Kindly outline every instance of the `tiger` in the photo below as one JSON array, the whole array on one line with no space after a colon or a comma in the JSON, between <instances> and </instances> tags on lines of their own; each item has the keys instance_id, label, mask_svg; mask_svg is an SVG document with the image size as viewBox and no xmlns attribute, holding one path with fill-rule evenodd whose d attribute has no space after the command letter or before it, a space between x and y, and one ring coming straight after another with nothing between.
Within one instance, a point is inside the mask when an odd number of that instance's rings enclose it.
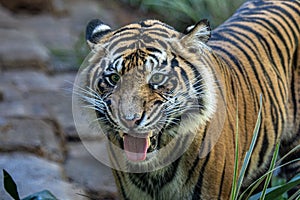
<instances>
[{"instance_id":1,"label":"tiger","mask_svg":"<svg viewBox=\"0 0 300 200\"><path fill-rule=\"evenodd\" d=\"M208 20L204 19L180 32L171 26L158 20L148 19L113 30L110 26L97 19L91 20L86 27L86 40L91 52L79 84L83 91L83 100L95 115L95 119L109 141L108 153L114 166L125 166L126 171L116 167L112 169L120 197L125 200L150 199L166 200L171 199L230 199L234 169L236 142L238 138L238 173L250 145L260 108L260 100L262 95L261 116L262 120L251 158L243 180L241 192L267 171L277 142L280 141L280 156L284 155L300 143L300 13L300 2L296 0L251 0L246 2L228 19L212 31ZM288 180L300 171L300 162L294 162L280 170ZM170 162L157 168L146 170L176 154L183 149L184 151ZM300 157L298 150L285 159L286 162ZM217 138L215 143L205 142L212 134ZM217 119L222 120L220 130L214 130ZM200 154L203 149L208 149L204 157ZM118 153L115 149L120 149L124 153ZM146 171L138 171L141 167Z\"/></svg>"}]
</instances>

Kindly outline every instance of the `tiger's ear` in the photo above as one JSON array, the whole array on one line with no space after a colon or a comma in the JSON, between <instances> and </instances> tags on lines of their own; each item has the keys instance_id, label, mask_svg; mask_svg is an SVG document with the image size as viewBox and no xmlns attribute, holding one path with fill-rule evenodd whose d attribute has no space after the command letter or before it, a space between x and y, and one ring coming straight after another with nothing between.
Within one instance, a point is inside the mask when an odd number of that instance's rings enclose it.
<instances>
[{"instance_id":1,"label":"tiger's ear","mask_svg":"<svg viewBox=\"0 0 300 200\"><path fill-rule=\"evenodd\" d=\"M200 41L204 43L206 43L210 38L211 34L211 30L209 22L207 19L204 19L200 21L195 25L192 25L187 27L184 33L186 35L182 37L182 42L186 44L191 44L196 43Z\"/></svg>"},{"instance_id":2,"label":"tiger's ear","mask_svg":"<svg viewBox=\"0 0 300 200\"><path fill-rule=\"evenodd\" d=\"M89 48L93 48L93 47L102 37L110 32L111 32L111 27L103 23L101 20L97 19L92 19L88 24L86 28L86 38L87 44L91 47Z\"/></svg>"}]
</instances>

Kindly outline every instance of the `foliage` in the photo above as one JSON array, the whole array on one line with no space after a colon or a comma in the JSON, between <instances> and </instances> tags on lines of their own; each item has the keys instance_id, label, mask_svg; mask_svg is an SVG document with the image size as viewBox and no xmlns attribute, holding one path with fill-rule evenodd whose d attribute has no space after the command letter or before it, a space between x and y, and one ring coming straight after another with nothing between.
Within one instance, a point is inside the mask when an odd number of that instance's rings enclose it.
<instances>
[{"instance_id":1,"label":"foliage","mask_svg":"<svg viewBox=\"0 0 300 200\"><path fill-rule=\"evenodd\" d=\"M84 33L81 33L78 40L77 40L72 49L66 49L54 48L50 49L51 54L53 58L53 61L56 66L61 66L62 70L78 70L78 69L82 63L89 52L89 50L85 40Z\"/></svg>"},{"instance_id":2,"label":"foliage","mask_svg":"<svg viewBox=\"0 0 300 200\"><path fill-rule=\"evenodd\" d=\"M139 7L141 10L154 12L159 14L161 19L166 22L178 29L181 30L185 28L189 25L193 24L199 21L204 18L208 19L211 23L212 27L216 27L232 15L236 10L245 0L171 0L173 1L165 0L120 0L132 6Z\"/></svg>"},{"instance_id":3,"label":"foliage","mask_svg":"<svg viewBox=\"0 0 300 200\"><path fill-rule=\"evenodd\" d=\"M4 188L9 195L15 200L21 200L18 193L17 185L11 176L7 171L3 169L3 176ZM44 190L40 192L39 192L24 198L22 200L57 200L57 198L51 194L48 190Z\"/></svg>"},{"instance_id":4,"label":"foliage","mask_svg":"<svg viewBox=\"0 0 300 200\"><path fill-rule=\"evenodd\" d=\"M16 184L13 179L7 171L3 169L3 175L4 187L8 194L9 192L10 196L16 200L20 200L19 194L18 193Z\"/></svg>"},{"instance_id":5,"label":"foliage","mask_svg":"<svg viewBox=\"0 0 300 200\"><path fill-rule=\"evenodd\" d=\"M261 123L261 118L262 100L262 96L261 94L259 102L260 104L260 108L258 114L257 120L253 133L253 135L251 143L249 149L246 153L242 167L240 172L239 177L237 177L238 165L237 163L238 159L238 116L236 116L236 121L237 119L236 126L236 141L235 139L236 148L235 157L234 174L232 186L231 197L230 199L233 200L237 200L238 198L238 194L240 193L240 189L242 184L245 173L251 158L252 153L255 146L255 145L259 131L259 130Z\"/></svg>"},{"instance_id":6,"label":"foliage","mask_svg":"<svg viewBox=\"0 0 300 200\"><path fill-rule=\"evenodd\" d=\"M300 174L296 175L293 179L286 183L281 179L275 176L273 178L277 179L277 185L272 185L272 187L268 188L271 179L274 172L284 166L294 162L300 161L300 158L290 161L281 165L279 165L284 159L286 157L292 153L300 149L300 145L297 146L289 152L278 161L278 156L280 144L280 141L277 141L275 149L271 161L269 170L261 177L255 181L240 195L240 190L246 170L248 166L258 135L261 122L262 96L260 96L260 107L256 124L254 130L252 140L249 149L246 153L246 155L238 178L237 176L238 166L238 151L235 152L235 158L234 175L232 185L231 197L230 200L239 200L243 199L256 200L282 200L286 199L286 192L300 185ZM259 194L252 195L253 191L260 185L263 183L264 182L263 189ZM288 199L290 200L298 200L300 197L300 188L297 192ZM235 118L237 119L236 126L236 135L235 146L238 150L238 117Z\"/></svg>"}]
</instances>

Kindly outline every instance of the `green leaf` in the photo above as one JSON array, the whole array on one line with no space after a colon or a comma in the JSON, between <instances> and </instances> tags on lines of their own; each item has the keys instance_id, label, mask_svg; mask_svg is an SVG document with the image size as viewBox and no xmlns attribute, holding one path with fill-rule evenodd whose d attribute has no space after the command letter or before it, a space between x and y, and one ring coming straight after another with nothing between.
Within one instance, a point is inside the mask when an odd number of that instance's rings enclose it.
<instances>
[{"instance_id":1,"label":"green leaf","mask_svg":"<svg viewBox=\"0 0 300 200\"><path fill-rule=\"evenodd\" d=\"M296 191L288 200L299 200L300 196L300 189Z\"/></svg>"},{"instance_id":2,"label":"green leaf","mask_svg":"<svg viewBox=\"0 0 300 200\"><path fill-rule=\"evenodd\" d=\"M58 200L51 192L47 190L43 190L43 191L36 193L27 197L21 200Z\"/></svg>"},{"instance_id":3,"label":"green leaf","mask_svg":"<svg viewBox=\"0 0 300 200\"><path fill-rule=\"evenodd\" d=\"M260 94L260 97L259 102L260 106L257 119L253 133L253 135L249 149L246 153L241 170L239 176L237 186L237 192L235 193L239 194L240 189L245 175L246 170L249 164L253 150L255 146L259 131L261 123L262 102L262 94ZM243 194L238 198L241 199L243 195Z\"/></svg>"},{"instance_id":4,"label":"green leaf","mask_svg":"<svg viewBox=\"0 0 300 200\"><path fill-rule=\"evenodd\" d=\"M300 158L298 158L293 160L292 160L276 167L272 170L267 172L259 178L253 182L250 186L248 186L246 190L240 195L239 200L244 199L249 199L254 190L262 183L269 173L273 173L274 171L279 169L290 164L300 161ZM248 195L246 198L243 196L247 194ZM282 184L280 185L285 185L286 183ZM273 188L275 188L274 186ZM250 189L250 193L249 191Z\"/></svg>"},{"instance_id":5,"label":"green leaf","mask_svg":"<svg viewBox=\"0 0 300 200\"><path fill-rule=\"evenodd\" d=\"M278 157L279 149L280 145L280 141L278 141L276 145L276 147L272 157L270 168L268 171L270 171L270 172L267 176L262 193L260 199L263 200L265 199L266 193L267 188L271 180L273 173L273 171L275 167L276 161Z\"/></svg>"},{"instance_id":6,"label":"green leaf","mask_svg":"<svg viewBox=\"0 0 300 200\"><path fill-rule=\"evenodd\" d=\"M8 172L7 171L3 169L3 175L4 187L7 193L15 200L20 200L20 198L17 190L17 186L15 182Z\"/></svg>"},{"instance_id":7,"label":"green leaf","mask_svg":"<svg viewBox=\"0 0 300 200\"><path fill-rule=\"evenodd\" d=\"M298 185L300 184L300 174L299 174L290 181L288 183L278 186L267 189L266 192L265 200L275 200L279 198L286 192L292 189ZM252 196L251 196L249 200L258 200L262 194L262 192L261 192Z\"/></svg>"},{"instance_id":8,"label":"green leaf","mask_svg":"<svg viewBox=\"0 0 300 200\"><path fill-rule=\"evenodd\" d=\"M291 150L277 161L277 163L282 163L284 159L293 153L299 150L300 148L300 144L298 145Z\"/></svg>"},{"instance_id":9,"label":"green leaf","mask_svg":"<svg viewBox=\"0 0 300 200\"><path fill-rule=\"evenodd\" d=\"M232 184L230 200L234 200L236 199L238 190L237 191L238 186L236 185L237 183L238 164L238 152L239 148L238 141L239 134L238 130L239 124L238 125L239 120L238 115L238 97L237 100L236 117L236 126L235 143L235 154L234 171Z\"/></svg>"}]
</instances>

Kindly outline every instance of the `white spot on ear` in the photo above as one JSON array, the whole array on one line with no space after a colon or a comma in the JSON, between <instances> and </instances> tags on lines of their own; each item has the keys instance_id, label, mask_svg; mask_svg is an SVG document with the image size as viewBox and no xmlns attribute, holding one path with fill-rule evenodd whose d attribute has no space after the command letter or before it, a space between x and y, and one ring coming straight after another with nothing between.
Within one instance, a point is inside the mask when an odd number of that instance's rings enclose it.
<instances>
[{"instance_id":1,"label":"white spot on ear","mask_svg":"<svg viewBox=\"0 0 300 200\"><path fill-rule=\"evenodd\" d=\"M102 24L101 24L96 27L95 28L92 33L93 34L100 32L111 30L111 29L108 25Z\"/></svg>"},{"instance_id":2,"label":"white spot on ear","mask_svg":"<svg viewBox=\"0 0 300 200\"><path fill-rule=\"evenodd\" d=\"M192 25L186 28L187 33L188 32L190 32L195 26L196 25Z\"/></svg>"}]
</instances>

